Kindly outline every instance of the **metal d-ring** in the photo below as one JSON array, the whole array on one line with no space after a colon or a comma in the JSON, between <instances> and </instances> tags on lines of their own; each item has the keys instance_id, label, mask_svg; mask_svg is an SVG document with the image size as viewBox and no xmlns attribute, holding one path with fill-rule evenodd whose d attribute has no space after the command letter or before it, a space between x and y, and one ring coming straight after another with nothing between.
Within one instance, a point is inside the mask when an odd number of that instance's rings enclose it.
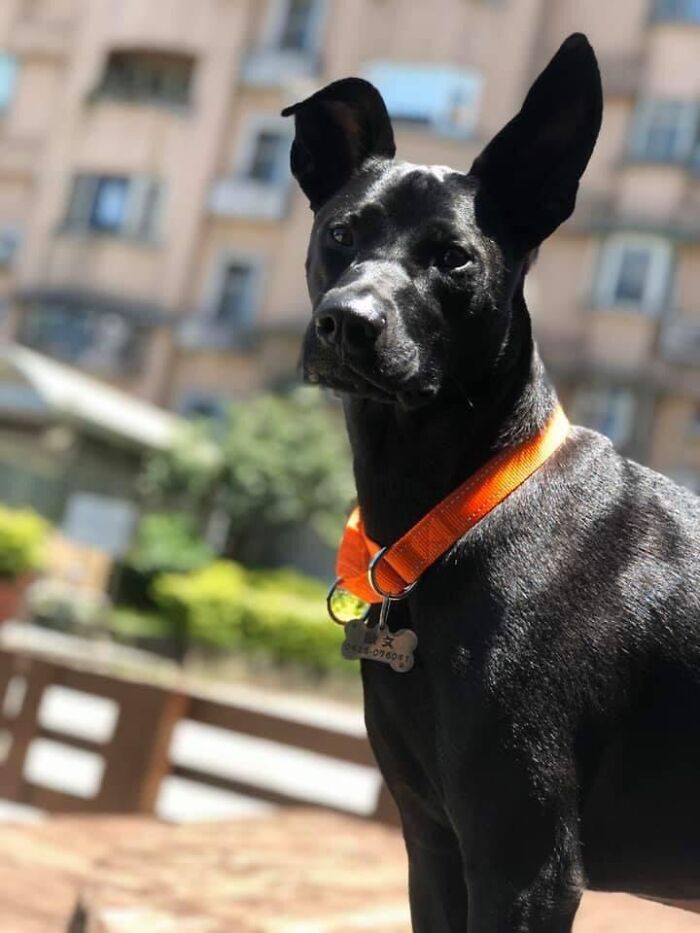
<instances>
[{"instance_id":1,"label":"metal d-ring","mask_svg":"<svg viewBox=\"0 0 700 933\"><path fill-rule=\"evenodd\" d=\"M356 621L365 622L369 615L371 608L371 603L367 608L363 614L358 619L352 620L342 619L336 615L332 607L332 599L341 582L341 578L339 576L334 582L329 590L326 600L327 612L331 619L336 623L344 626L350 621Z\"/></svg>"},{"instance_id":2,"label":"metal d-ring","mask_svg":"<svg viewBox=\"0 0 700 933\"><path fill-rule=\"evenodd\" d=\"M378 583L376 577L376 567L387 551L389 547L385 546L379 550L375 556L371 559L368 569L368 576L370 585L375 592L385 600L396 601L402 600L411 592L418 582L417 580L409 584L397 595L384 591Z\"/></svg>"}]
</instances>

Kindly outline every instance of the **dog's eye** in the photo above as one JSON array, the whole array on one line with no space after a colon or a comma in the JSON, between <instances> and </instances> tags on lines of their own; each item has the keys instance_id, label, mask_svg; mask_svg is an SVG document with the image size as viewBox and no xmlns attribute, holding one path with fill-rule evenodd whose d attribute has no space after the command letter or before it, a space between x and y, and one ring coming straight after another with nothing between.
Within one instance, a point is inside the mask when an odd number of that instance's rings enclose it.
<instances>
[{"instance_id":1,"label":"dog's eye","mask_svg":"<svg viewBox=\"0 0 700 933\"><path fill-rule=\"evenodd\" d=\"M350 227L346 224L335 224L329 229L330 237L338 244L347 247L352 246L354 241L353 233Z\"/></svg>"},{"instance_id":2,"label":"dog's eye","mask_svg":"<svg viewBox=\"0 0 700 933\"><path fill-rule=\"evenodd\" d=\"M436 257L436 263L439 268L449 270L456 269L466 264L470 259L469 255L463 248L453 246L442 250Z\"/></svg>"}]
</instances>

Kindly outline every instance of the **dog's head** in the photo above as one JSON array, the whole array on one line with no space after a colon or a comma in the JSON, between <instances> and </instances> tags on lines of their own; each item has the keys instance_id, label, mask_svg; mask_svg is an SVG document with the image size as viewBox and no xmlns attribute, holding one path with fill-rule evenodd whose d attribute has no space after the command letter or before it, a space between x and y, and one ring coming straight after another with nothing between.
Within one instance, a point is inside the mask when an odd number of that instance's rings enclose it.
<instances>
[{"instance_id":1,"label":"dog's head","mask_svg":"<svg viewBox=\"0 0 700 933\"><path fill-rule=\"evenodd\" d=\"M453 393L467 394L494 372L513 338L516 310L523 277L534 250L572 213L580 178L592 153L602 118L602 91L595 56L584 35L569 37L530 90L520 112L491 140L466 173L439 166L420 166L396 160L392 126L382 97L371 84L355 77L335 82L283 113L295 116L296 132L291 155L292 170L315 214L307 261L307 279L314 312L304 342L302 362L305 379L345 392L412 408Z\"/></svg>"}]
</instances>

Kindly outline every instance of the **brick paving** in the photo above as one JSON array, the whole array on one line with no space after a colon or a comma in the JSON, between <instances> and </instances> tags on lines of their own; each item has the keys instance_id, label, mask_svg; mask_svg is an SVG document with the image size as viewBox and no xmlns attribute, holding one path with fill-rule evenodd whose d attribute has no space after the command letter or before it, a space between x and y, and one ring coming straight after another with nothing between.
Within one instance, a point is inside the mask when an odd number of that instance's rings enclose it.
<instances>
[{"instance_id":1,"label":"brick paving","mask_svg":"<svg viewBox=\"0 0 700 933\"><path fill-rule=\"evenodd\" d=\"M4 933L51 933L64 930L79 897L86 916L81 927L91 933L344 933L372 930L381 933L406 933L409 929L405 884L405 857L399 833L385 827L311 810L284 810L268 818L175 827L140 817L53 817L38 824L0 826L0 930ZM578 933L678 933L700 931L699 916L622 896L587 894L574 930Z\"/></svg>"}]
</instances>

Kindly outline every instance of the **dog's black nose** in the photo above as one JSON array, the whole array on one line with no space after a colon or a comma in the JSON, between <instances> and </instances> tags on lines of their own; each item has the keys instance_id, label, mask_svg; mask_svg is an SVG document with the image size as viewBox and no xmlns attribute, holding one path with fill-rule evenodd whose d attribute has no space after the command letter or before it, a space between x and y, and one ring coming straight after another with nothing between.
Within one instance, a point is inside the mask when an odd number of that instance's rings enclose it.
<instances>
[{"instance_id":1,"label":"dog's black nose","mask_svg":"<svg viewBox=\"0 0 700 933\"><path fill-rule=\"evenodd\" d=\"M372 297L363 295L354 300L339 301L331 303L322 303L317 310L315 316L315 328L320 341L328 346L335 346L358 350L367 349L373 345L386 326L386 317Z\"/></svg>"}]
</instances>

